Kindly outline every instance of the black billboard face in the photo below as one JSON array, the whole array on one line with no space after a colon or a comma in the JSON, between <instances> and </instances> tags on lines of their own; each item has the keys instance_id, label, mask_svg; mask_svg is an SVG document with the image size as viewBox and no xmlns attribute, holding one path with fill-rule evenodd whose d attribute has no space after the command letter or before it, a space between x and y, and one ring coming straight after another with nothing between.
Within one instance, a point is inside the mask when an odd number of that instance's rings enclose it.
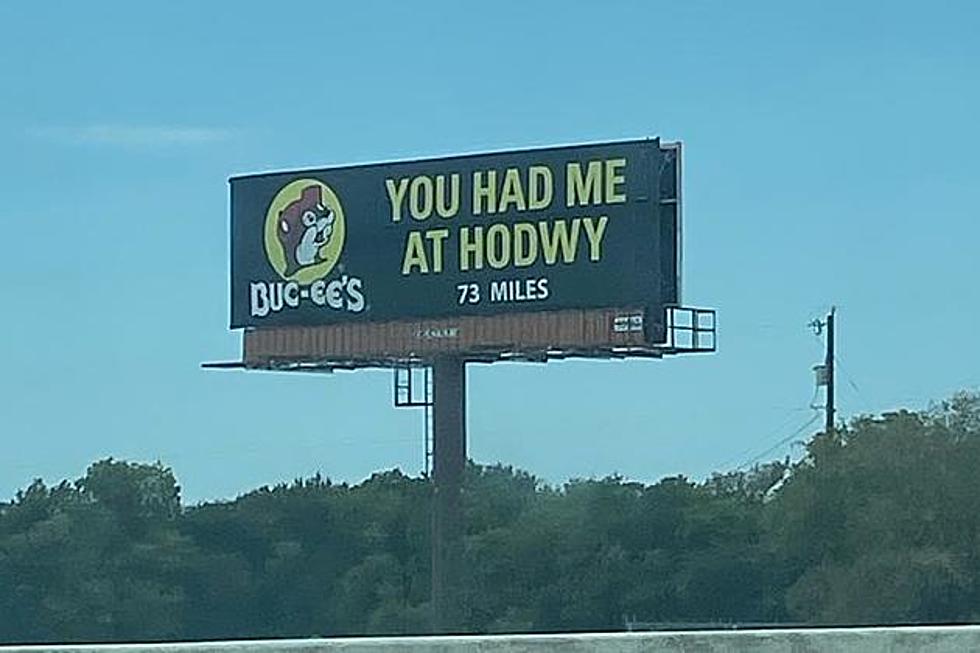
<instances>
[{"instance_id":1,"label":"black billboard face","mask_svg":"<svg viewBox=\"0 0 980 653\"><path fill-rule=\"evenodd\" d=\"M661 306L675 295L676 225L662 225L660 179L672 160L657 140L650 140L237 177L231 180L231 326L235 328L406 319L581 308Z\"/></svg>"}]
</instances>

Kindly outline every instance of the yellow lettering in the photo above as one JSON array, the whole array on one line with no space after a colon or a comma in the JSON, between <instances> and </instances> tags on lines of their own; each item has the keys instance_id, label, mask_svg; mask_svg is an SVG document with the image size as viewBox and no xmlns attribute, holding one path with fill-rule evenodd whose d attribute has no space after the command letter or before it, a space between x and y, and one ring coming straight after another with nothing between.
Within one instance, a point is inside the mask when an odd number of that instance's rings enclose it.
<instances>
[{"instance_id":1,"label":"yellow lettering","mask_svg":"<svg viewBox=\"0 0 980 653\"><path fill-rule=\"evenodd\" d=\"M456 215L459 210L460 196L460 175L455 173L450 176L450 186L448 199L446 196L446 182L445 175L437 175L435 184L437 201L436 208L438 215L442 218L450 218Z\"/></svg>"},{"instance_id":2,"label":"yellow lettering","mask_svg":"<svg viewBox=\"0 0 980 653\"><path fill-rule=\"evenodd\" d=\"M596 223L594 218L584 218L583 222L587 239L588 239L590 252L590 260L597 263L601 258L601 246L604 232L608 222L608 216L601 216Z\"/></svg>"},{"instance_id":3,"label":"yellow lettering","mask_svg":"<svg viewBox=\"0 0 980 653\"><path fill-rule=\"evenodd\" d=\"M443 270L443 243L449 235L449 229L437 229L427 231L425 235L427 239L431 242L432 258L432 271L435 273L441 273Z\"/></svg>"},{"instance_id":4,"label":"yellow lettering","mask_svg":"<svg viewBox=\"0 0 980 653\"><path fill-rule=\"evenodd\" d=\"M616 187L625 183L625 176L617 171L625 167L627 162L625 158L618 159L610 159L605 162L605 200L606 204L623 203L627 200L624 188L622 192Z\"/></svg>"},{"instance_id":5,"label":"yellow lettering","mask_svg":"<svg viewBox=\"0 0 980 653\"><path fill-rule=\"evenodd\" d=\"M406 242L405 253L403 258L402 275L408 275L413 271L413 267L418 267L418 272L427 275L429 268L421 232L413 231L408 234Z\"/></svg>"},{"instance_id":6,"label":"yellow lettering","mask_svg":"<svg viewBox=\"0 0 980 653\"><path fill-rule=\"evenodd\" d=\"M546 166L535 165L529 167L528 176L529 174L528 207L531 210L538 210L548 208L553 200L553 177L550 168Z\"/></svg>"},{"instance_id":7,"label":"yellow lettering","mask_svg":"<svg viewBox=\"0 0 980 653\"><path fill-rule=\"evenodd\" d=\"M523 189L521 183L519 170L516 168L508 168L505 173L498 211L502 213L507 211L511 203L515 204L517 210L522 211L526 210L526 204Z\"/></svg>"},{"instance_id":8,"label":"yellow lettering","mask_svg":"<svg viewBox=\"0 0 980 653\"><path fill-rule=\"evenodd\" d=\"M402 206L408 185L408 178L401 178L398 182L396 187L394 179L386 179L385 183L390 202L393 223L401 221L401 214Z\"/></svg>"},{"instance_id":9,"label":"yellow lettering","mask_svg":"<svg viewBox=\"0 0 980 653\"><path fill-rule=\"evenodd\" d=\"M542 221L538 223L544 260L547 265L553 265L557 260L560 249L563 262L567 264L574 262L577 249L581 218L572 219L571 234L566 220L562 219L551 223L551 230L547 221Z\"/></svg>"},{"instance_id":10,"label":"yellow lettering","mask_svg":"<svg viewBox=\"0 0 980 653\"><path fill-rule=\"evenodd\" d=\"M515 267L526 267L532 265L535 261L537 257L538 247L538 239L537 230L533 223L515 223L513 229L513 247L514 251L513 260Z\"/></svg>"},{"instance_id":11,"label":"yellow lettering","mask_svg":"<svg viewBox=\"0 0 980 653\"><path fill-rule=\"evenodd\" d=\"M506 224L497 223L488 228L486 237L487 243L486 253L487 261L492 268L499 269L506 267L510 263L511 244L510 230Z\"/></svg>"},{"instance_id":12,"label":"yellow lettering","mask_svg":"<svg viewBox=\"0 0 980 653\"><path fill-rule=\"evenodd\" d=\"M433 188L432 181L428 176L422 175L412 179L409 188L409 206L412 217L417 220L425 220L431 215L433 208Z\"/></svg>"},{"instance_id":13,"label":"yellow lettering","mask_svg":"<svg viewBox=\"0 0 980 653\"><path fill-rule=\"evenodd\" d=\"M597 205L602 203L602 189L601 185L602 173L602 161L588 161L584 179L580 162L571 162L566 165L566 207L583 206L590 204Z\"/></svg>"},{"instance_id":14,"label":"yellow lettering","mask_svg":"<svg viewBox=\"0 0 980 653\"><path fill-rule=\"evenodd\" d=\"M473 215L479 215L485 212L493 214L496 209L496 171L492 170L486 172L487 178L486 186L483 183L483 173L479 171L473 173Z\"/></svg>"},{"instance_id":15,"label":"yellow lettering","mask_svg":"<svg viewBox=\"0 0 980 653\"><path fill-rule=\"evenodd\" d=\"M470 227L462 227L459 232L459 250L460 254L459 267L460 271L466 271L472 269L479 270L483 268L483 227L477 226L472 228L473 237L471 242L470 237Z\"/></svg>"}]
</instances>

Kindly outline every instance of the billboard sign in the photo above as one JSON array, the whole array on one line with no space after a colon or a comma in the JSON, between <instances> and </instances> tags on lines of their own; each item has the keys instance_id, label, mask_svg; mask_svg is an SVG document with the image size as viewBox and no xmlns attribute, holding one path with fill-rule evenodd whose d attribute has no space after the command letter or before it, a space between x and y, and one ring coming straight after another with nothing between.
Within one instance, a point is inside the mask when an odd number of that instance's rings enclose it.
<instances>
[{"instance_id":1,"label":"billboard sign","mask_svg":"<svg viewBox=\"0 0 980 653\"><path fill-rule=\"evenodd\" d=\"M231 324L232 328L320 325L610 307L658 308L677 301L677 212L668 196L675 186L661 180L676 173L676 152L655 139L241 176L231 178Z\"/></svg>"}]
</instances>

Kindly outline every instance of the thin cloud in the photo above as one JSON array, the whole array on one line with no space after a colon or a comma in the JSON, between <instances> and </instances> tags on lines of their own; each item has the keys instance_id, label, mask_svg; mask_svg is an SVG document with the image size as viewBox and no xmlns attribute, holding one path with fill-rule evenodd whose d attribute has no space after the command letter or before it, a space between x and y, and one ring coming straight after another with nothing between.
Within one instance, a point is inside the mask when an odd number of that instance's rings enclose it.
<instances>
[{"instance_id":1,"label":"thin cloud","mask_svg":"<svg viewBox=\"0 0 980 653\"><path fill-rule=\"evenodd\" d=\"M47 140L77 145L103 145L121 147L160 147L206 145L229 140L233 134L231 130L219 128L178 126L144 126L113 124L95 124L75 127L48 127L34 128L28 132L33 136Z\"/></svg>"}]
</instances>

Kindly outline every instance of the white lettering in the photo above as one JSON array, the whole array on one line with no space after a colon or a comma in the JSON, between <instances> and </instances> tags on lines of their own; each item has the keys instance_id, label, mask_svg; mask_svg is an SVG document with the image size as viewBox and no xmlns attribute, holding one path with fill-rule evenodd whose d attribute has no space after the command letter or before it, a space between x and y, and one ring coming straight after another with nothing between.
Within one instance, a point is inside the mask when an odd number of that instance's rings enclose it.
<instances>
[{"instance_id":1,"label":"white lettering","mask_svg":"<svg viewBox=\"0 0 980 653\"><path fill-rule=\"evenodd\" d=\"M343 306L343 292L345 281L337 279L328 283L326 289L326 297L328 305L334 309L341 309Z\"/></svg>"},{"instance_id":2,"label":"white lettering","mask_svg":"<svg viewBox=\"0 0 980 653\"><path fill-rule=\"evenodd\" d=\"M366 304L361 278L345 276L329 281L321 279L315 281L308 286L302 286L297 282L250 282L250 312L252 317L261 318L288 308L293 309L301 307L306 300L319 307L327 307L337 310L345 309L355 314L365 310Z\"/></svg>"},{"instance_id":3,"label":"white lettering","mask_svg":"<svg viewBox=\"0 0 980 653\"><path fill-rule=\"evenodd\" d=\"M256 317L265 317L269 312L269 305L268 292L265 284L260 282L256 283L250 283L250 292L251 300L250 304L251 310L251 316Z\"/></svg>"},{"instance_id":4,"label":"white lettering","mask_svg":"<svg viewBox=\"0 0 980 653\"><path fill-rule=\"evenodd\" d=\"M288 282L283 289L283 293L285 304L293 308L298 307L300 302L300 293L299 284L295 282Z\"/></svg>"},{"instance_id":5,"label":"white lettering","mask_svg":"<svg viewBox=\"0 0 980 653\"><path fill-rule=\"evenodd\" d=\"M364 310L365 306L364 296L361 290L362 283L360 278L351 278L347 285L347 289L349 297L347 305L347 310L351 312L358 313Z\"/></svg>"},{"instance_id":6,"label":"white lettering","mask_svg":"<svg viewBox=\"0 0 980 653\"><path fill-rule=\"evenodd\" d=\"M310 287L310 298L313 303L319 306L324 306L326 303L326 282L322 279L314 282Z\"/></svg>"}]
</instances>

